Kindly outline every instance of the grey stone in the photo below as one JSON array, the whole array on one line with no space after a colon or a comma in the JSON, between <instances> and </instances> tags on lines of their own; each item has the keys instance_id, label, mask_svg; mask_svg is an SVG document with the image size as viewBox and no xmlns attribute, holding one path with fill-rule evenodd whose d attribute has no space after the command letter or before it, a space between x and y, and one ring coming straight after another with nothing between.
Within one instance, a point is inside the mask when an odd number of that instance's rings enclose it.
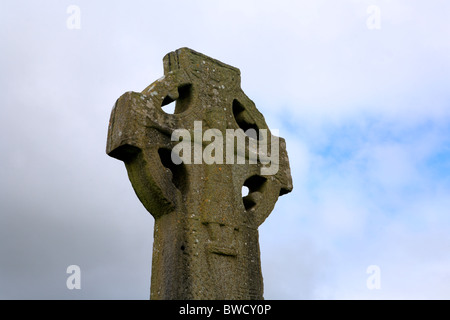
<instances>
[{"instance_id":1,"label":"grey stone","mask_svg":"<svg viewBox=\"0 0 450 320\"><path fill-rule=\"evenodd\" d=\"M187 48L181 48L164 56L164 76L151 84L140 93L128 91L117 100L111 114L107 142L107 154L124 162L132 185L139 199L155 219L150 299L263 299L263 283L261 268L258 229L273 209L278 197L291 191L293 187L284 139L276 137L279 145L276 162L278 169L274 174L262 175L262 169L268 167L267 161L249 161L255 154L250 147L252 140L267 148L267 156L275 152L272 136L262 115L240 87L240 73L238 69ZM196 134L201 137L210 128L223 135L223 141L211 139L223 145L223 154L214 148L215 163L195 163L194 156L204 151L212 142L194 138ZM186 129L191 138L189 146L179 155L184 162L177 165L172 160L173 150L180 140L172 141L172 134L178 129ZM236 129L235 147L231 150L235 164L226 161L226 129ZM174 114L165 113L163 106L173 101L176 105ZM267 130L267 137L252 134L248 129ZM239 138L245 139L246 148L237 148ZM243 197L241 188L246 185L250 193ZM195 131L194 121L201 125L201 131ZM189 151L194 161L186 161ZM258 148L257 155L262 156Z\"/></svg>"}]
</instances>

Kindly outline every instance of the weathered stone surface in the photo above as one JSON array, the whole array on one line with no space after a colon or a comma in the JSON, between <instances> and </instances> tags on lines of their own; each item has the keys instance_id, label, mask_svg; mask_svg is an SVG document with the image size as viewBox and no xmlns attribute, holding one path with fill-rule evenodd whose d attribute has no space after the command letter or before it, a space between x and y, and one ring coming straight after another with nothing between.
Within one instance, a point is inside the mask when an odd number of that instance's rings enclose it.
<instances>
[{"instance_id":1,"label":"weathered stone surface","mask_svg":"<svg viewBox=\"0 0 450 320\"><path fill-rule=\"evenodd\" d=\"M124 162L132 185L141 202L155 218L151 289L150 299L263 299L263 289L258 238L258 228L271 212L279 196L292 191L292 183L284 138L279 138L278 172L270 175L263 175L261 169L267 167L267 163L248 161L252 151L249 147L249 141L256 141L273 152L270 130L267 137L261 136L257 140L241 131L235 133L248 142L245 149L233 148L233 157L237 152L245 164L226 163L226 129L268 129L263 117L240 87L240 70L187 48L182 48L164 56L164 76L154 82L140 93L127 92L118 99L112 111L107 140L107 154ZM178 140L172 141L171 136L174 131L181 128L187 129L192 138L191 153L193 157L207 147L212 142L195 139L209 129L216 129L223 134L223 156L216 149L214 155L222 158L216 163L192 163L173 164L171 153ZM176 100L175 114L164 113L162 106ZM245 184L249 189L248 196L242 197L241 189ZM201 125L195 129L194 121Z\"/></svg>"}]
</instances>

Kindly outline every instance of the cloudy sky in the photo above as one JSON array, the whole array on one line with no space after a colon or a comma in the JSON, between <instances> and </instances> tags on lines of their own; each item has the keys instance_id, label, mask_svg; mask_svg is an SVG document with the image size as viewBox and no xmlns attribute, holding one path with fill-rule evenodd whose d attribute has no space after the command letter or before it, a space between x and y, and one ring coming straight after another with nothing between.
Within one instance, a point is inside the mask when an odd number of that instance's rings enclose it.
<instances>
[{"instance_id":1,"label":"cloudy sky","mask_svg":"<svg viewBox=\"0 0 450 320\"><path fill-rule=\"evenodd\" d=\"M272 214L260 228L261 255L266 299L450 299L450 2L437 0L431 4L420 0L212 1L21 1L3 0L0 5L0 150L0 299L149 299L153 219L138 200L130 184L123 163L105 155L107 127L113 102L126 91L140 91L163 74L162 59L167 52L186 46L241 69L243 89L263 113L270 128L278 129L287 142L295 191L280 198ZM70 264L81 268L81 289L68 290L66 283ZM376 275L379 286L372 288Z\"/></svg>"}]
</instances>

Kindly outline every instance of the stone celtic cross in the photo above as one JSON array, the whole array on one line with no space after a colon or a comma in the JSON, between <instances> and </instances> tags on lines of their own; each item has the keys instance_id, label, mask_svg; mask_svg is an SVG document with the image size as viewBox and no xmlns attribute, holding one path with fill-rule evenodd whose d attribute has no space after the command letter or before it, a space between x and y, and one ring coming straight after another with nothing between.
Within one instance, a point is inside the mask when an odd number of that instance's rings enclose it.
<instances>
[{"instance_id":1,"label":"stone celtic cross","mask_svg":"<svg viewBox=\"0 0 450 320\"><path fill-rule=\"evenodd\" d=\"M270 132L263 117L240 87L240 70L187 48L182 48L164 56L164 76L154 82L140 93L127 92L117 100L111 114L107 142L107 154L124 162L132 185L139 199L155 219L150 299L263 299L263 281L261 272L258 228L270 214L279 196L292 191L292 183L285 141ZM164 112L164 105L175 102L175 110L172 114ZM242 191L243 185L248 188L249 194L243 196Z\"/></svg>"}]
</instances>

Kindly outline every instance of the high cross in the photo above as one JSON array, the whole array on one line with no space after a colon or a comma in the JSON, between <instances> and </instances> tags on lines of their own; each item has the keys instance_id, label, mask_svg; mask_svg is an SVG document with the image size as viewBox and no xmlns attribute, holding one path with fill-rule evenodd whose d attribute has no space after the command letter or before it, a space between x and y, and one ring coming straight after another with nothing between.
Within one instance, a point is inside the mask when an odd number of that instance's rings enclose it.
<instances>
[{"instance_id":1,"label":"high cross","mask_svg":"<svg viewBox=\"0 0 450 320\"><path fill-rule=\"evenodd\" d=\"M240 88L240 70L187 48L181 48L164 56L164 76L151 84L141 92L127 92L117 100L111 114L107 142L107 154L124 162L132 185L139 199L155 219L150 299L263 299L263 281L261 269L258 228L272 211L279 196L292 191L292 181L286 147L284 139L272 135L261 113ZM225 151L228 139L237 140L232 150L234 162L226 161L227 154L219 152L217 141L221 143ZM194 155L203 152L199 159L212 156L213 161L183 161L187 153ZM171 102L175 102L175 110L172 114L164 112L164 107ZM177 135L181 130L189 133L189 137ZM242 194L243 185L248 188L248 195ZM227 130L233 129L234 135L227 135ZM271 167L277 170L262 170ZM219 135L226 138L220 140Z\"/></svg>"}]
</instances>

